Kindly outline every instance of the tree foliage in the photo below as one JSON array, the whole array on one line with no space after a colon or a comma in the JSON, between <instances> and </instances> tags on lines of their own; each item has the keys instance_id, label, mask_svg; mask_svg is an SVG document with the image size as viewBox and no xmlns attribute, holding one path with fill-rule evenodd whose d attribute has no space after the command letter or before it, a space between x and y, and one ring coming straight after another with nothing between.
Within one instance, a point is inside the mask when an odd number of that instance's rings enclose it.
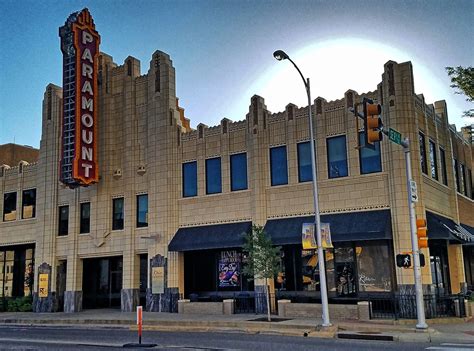
<instances>
[{"instance_id":1,"label":"tree foliage","mask_svg":"<svg viewBox=\"0 0 474 351\"><path fill-rule=\"evenodd\" d=\"M243 250L247 257L243 270L243 273L247 275L252 279L252 277L259 279L272 279L276 277L280 269L280 259L279 255L281 247L273 247L271 239L265 232L262 226L252 225L252 232L246 236L246 242L243 247Z\"/></svg>"},{"instance_id":2,"label":"tree foliage","mask_svg":"<svg viewBox=\"0 0 474 351\"><path fill-rule=\"evenodd\" d=\"M279 271L280 265L280 259L279 254L282 247L274 247L270 237L265 232L262 226L253 225L251 233L248 233L246 237L246 242L243 247L243 252L247 255L247 259L244 262L243 273L249 277L249 279L262 279L266 282L264 287L267 307L267 319L271 323L270 302L268 284L268 280L276 277Z\"/></svg>"},{"instance_id":3,"label":"tree foliage","mask_svg":"<svg viewBox=\"0 0 474 351\"><path fill-rule=\"evenodd\" d=\"M456 67L446 67L446 70L451 79L451 83L450 87L457 89L456 94L462 94L466 96L466 100L470 102L474 101L474 67L466 67L458 66ZM464 117L474 117L474 109L469 109L471 110L464 111Z\"/></svg>"}]
</instances>

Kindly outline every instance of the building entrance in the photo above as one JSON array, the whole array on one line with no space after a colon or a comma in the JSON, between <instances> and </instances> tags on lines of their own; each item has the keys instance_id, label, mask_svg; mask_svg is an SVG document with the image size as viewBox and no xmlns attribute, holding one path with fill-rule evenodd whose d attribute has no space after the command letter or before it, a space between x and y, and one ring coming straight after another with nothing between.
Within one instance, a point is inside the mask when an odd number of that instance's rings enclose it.
<instances>
[{"instance_id":1,"label":"building entrance","mask_svg":"<svg viewBox=\"0 0 474 351\"><path fill-rule=\"evenodd\" d=\"M121 303L122 276L123 270L123 261L122 257L109 257L105 258L83 259L83 309L101 308L120 307Z\"/></svg>"}]
</instances>

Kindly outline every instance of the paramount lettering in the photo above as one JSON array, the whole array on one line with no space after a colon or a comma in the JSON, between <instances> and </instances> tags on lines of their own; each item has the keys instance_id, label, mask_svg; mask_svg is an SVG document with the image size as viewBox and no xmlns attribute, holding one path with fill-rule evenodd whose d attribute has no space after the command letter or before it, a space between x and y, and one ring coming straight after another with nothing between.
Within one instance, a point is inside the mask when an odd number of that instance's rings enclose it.
<instances>
[{"instance_id":1,"label":"paramount lettering","mask_svg":"<svg viewBox=\"0 0 474 351\"><path fill-rule=\"evenodd\" d=\"M74 78L75 92L65 90L65 102L74 97L74 110L68 109L65 103L63 123L63 138L69 138L73 136L74 143L63 147L61 163L61 181L72 188L78 186L86 186L97 182L99 178L97 154L97 105L98 101L94 101L97 94L98 63L100 38L88 9L84 9L76 15L74 20L69 19L60 31L61 41L61 49L68 62L74 62L74 67L64 65L66 76ZM73 158L65 157L71 153L75 154Z\"/></svg>"}]
</instances>

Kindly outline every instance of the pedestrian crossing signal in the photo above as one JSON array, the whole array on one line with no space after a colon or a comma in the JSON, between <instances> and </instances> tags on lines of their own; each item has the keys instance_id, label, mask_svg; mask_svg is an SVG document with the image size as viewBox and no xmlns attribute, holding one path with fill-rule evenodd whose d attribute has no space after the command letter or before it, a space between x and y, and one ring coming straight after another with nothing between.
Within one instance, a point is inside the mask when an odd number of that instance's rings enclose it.
<instances>
[{"instance_id":1,"label":"pedestrian crossing signal","mask_svg":"<svg viewBox=\"0 0 474 351\"><path fill-rule=\"evenodd\" d=\"M411 256L408 254L398 254L396 257L396 259L397 267L404 268L410 268L411 266Z\"/></svg>"}]
</instances>

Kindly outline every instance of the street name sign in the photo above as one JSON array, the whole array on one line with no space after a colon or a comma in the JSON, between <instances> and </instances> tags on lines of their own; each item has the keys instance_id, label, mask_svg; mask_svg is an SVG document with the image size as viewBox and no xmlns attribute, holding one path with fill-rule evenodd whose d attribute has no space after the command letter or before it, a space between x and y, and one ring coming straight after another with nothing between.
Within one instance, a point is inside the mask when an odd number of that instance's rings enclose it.
<instances>
[{"instance_id":1,"label":"street name sign","mask_svg":"<svg viewBox=\"0 0 474 351\"><path fill-rule=\"evenodd\" d=\"M401 145L402 142L401 133L400 133L394 129L390 128L389 129L389 140L397 144Z\"/></svg>"}]
</instances>

